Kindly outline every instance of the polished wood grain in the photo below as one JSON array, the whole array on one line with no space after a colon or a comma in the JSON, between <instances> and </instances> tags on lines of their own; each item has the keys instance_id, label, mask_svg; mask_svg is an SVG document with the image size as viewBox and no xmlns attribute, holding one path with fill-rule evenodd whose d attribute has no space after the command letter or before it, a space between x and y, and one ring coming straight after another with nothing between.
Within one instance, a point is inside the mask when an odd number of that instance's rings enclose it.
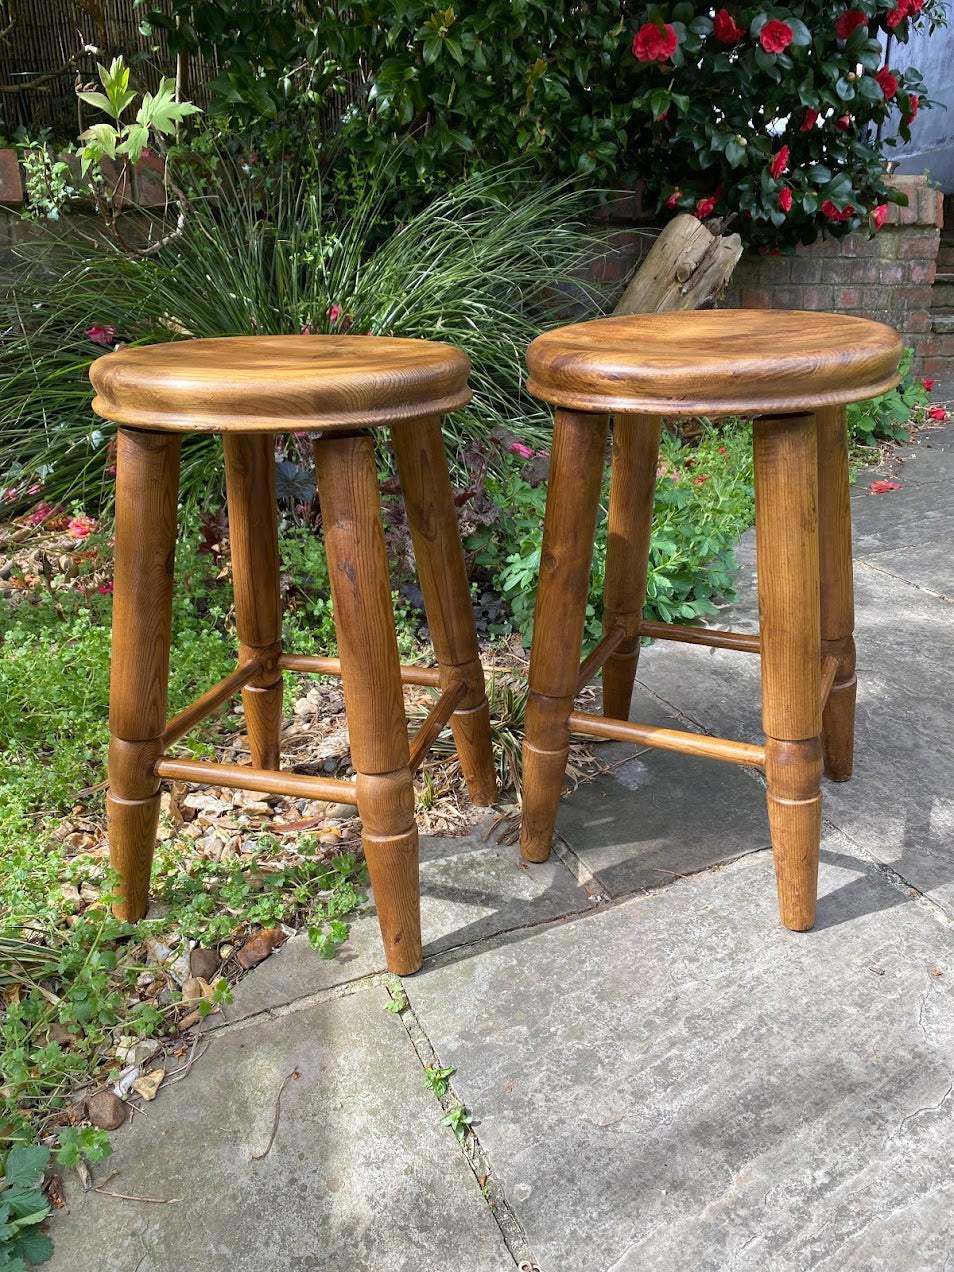
<instances>
[{"instance_id":1,"label":"polished wood grain","mask_svg":"<svg viewBox=\"0 0 954 1272\"><path fill-rule=\"evenodd\" d=\"M844 408L835 408L817 412L821 647L824 654L836 659L836 670L822 718L822 740L825 775L833 781L847 781L852 775L854 730L857 683L855 671L854 610L847 425Z\"/></svg>"},{"instance_id":2,"label":"polished wood grain","mask_svg":"<svg viewBox=\"0 0 954 1272\"><path fill-rule=\"evenodd\" d=\"M315 441L314 451L353 768L357 775L358 806L362 821L362 838L390 971L404 975L420 969L422 959L418 873L418 843L407 731L372 439L368 436L331 436Z\"/></svg>"},{"instance_id":3,"label":"polished wood grain","mask_svg":"<svg viewBox=\"0 0 954 1272\"><path fill-rule=\"evenodd\" d=\"M441 685L446 691L461 683L465 687L450 721L462 770L471 799L480 807L494 804L497 788L484 675L478 651L469 586L450 481L448 475L440 420L435 417L410 424L398 423L392 426L391 435L429 630L441 673Z\"/></svg>"},{"instance_id":4,"label":"polished wood grain","mask_svg":"<svg viewBox=\"0 0 954 1272\"><path fill-rule=\"evenodd\" d=\"M635 746L649 746L699 758L715 759L746 766L761 768L765 765L765 746L655 726L651 726L573 711L568 718L570 732L610 740L626 742Z\"/></svg>"},{"instance_id":5,"label":"polished wood grain","mask_svg":"<svg viewBox=\"0 0 954 1272\"><path fill-rule=\"evenodd\" d=\"M603 712L605 716L624 720L628 717L639 657L641 620L646 588L653 514L656 473L662 422L659 417L621 414L614 419L605 572L603 629L605 634L617 626L623 627L624 639L603 667Z\"/></svg>"},{"instance_id":6,"label":"polished wood grain","mask_svg":"<svg viewBox=\"0 0 954 1272\"><path fill-rule=\"evenodd\" d=\"M256 677L262 666L260 660L256 659L240 666L213 686L168 722L161 737L163 752L187 734Z\"/></svg>"},{"instance_id":7,"label":"polished wood grain","mask_svg":"<svg viewBox=\"0 0 954 1272\"><path fill-rule=\"evenodd\" d=\"M766 741L767 802L782 923L793 930L805 930L814 924L821 817L821 745L820 626L816 432L814 415L804 414L755 421L753 449L756 499L756 542L761 645L762 713Z\"/></svg>"},{"instance_id":8,"label":"polished wood grain","mask_svg":"<svg viewBox=\"0 0 954 1272\"><path fill-rule=\"evenodd\" d=\"M530 691L526 714L526 730L522 753L523 779L521 849L526 860L543 861L549 856L569 746L568 721L580 673L580 657L598 502L605 459L608 418L558 409L556 415L551 453L551 472L544 523L539 582L529 674Z\"/></svg>"},{"instance_id":9,"label":"polished wood grain","mask_svg":"<svg viewBox=\"0 0 954 1272\"><path fill-rule=\"evenodd\" d=\"M180 443L178 436L120 429L117 437L113 623L111 664L108 829L111 864L121 878L114 913L123 920L137 921L145 914L159 812L159 781L152 768L161 750L161 738L166 725Z\"/></svg>"},{"instance_id":10,"label":"polished wood grain","mask_svg":"<svg viewBox=\"0 0 954 1272\"><path fill-rule=\"evenodd\" d=\"M177 341L156 345L130 346L100 358L91 366L90 377L97 392L92 409L111 420L140 427L191 432L267 432L305 430L341 431L439 415L466 404L472 395L467 383L470 363L463 351L437 342L374 336L305 336L241 337Z\"/></svg>"},{"instance_id":11,"label":"polished wood grain","mask_svg":"<svg viewBox=\"0 0 954 1272\"><path fill-rule=\"evenodd\" d=\"M350 804L357 804L356 786L348 781L253 767L163 756L155 763L155 770L160 778L237 789L255 791L295 798Z\"/></svg>"},{"instance_id":12,"label":"polished wood grain","mask_svg":"<svg viewBox=\"0 0 954 1272\"><path fill-rule=\"evenodd\" d=\"M340 659L313 655L282 654L279 662L283 669L319 675L340 677L341 673ZM441 682L441 669L410 664L400 666L402 684L432 687L439 687Z\"/></svg>"},{"instance_id":13,"label":"polished wood grain","mask_svg":"<svg viewBox=\"0 0 954 1272\"><path fill-rule=\"evenodd\" d=\"M651 638L714 648L727 649L758 654L760 650L760 637L756 634L736 632L717 628L703 628L643 620L639 626L640 635Z\"/></svg>"},{"instance_id":14,"label":"polished wood grain","mask_svg":"<svg viewBox=\"0 0 954 1272\"><path fill-rule=\"evenodd\" d=\"M710 415L779 413L842 404L875 396L897 384L902 341L892 327L842 315L764 310L710 310L685 313L659 313L602 319L545 332L530 345L527 355L529 392L560 407L581 410Z\"/></svg>"},{"instance_id":15,"label":"polished wood grain","mask_svg":"<svg viewBox=\"0 0 954 1272\"><path fill-rule=\"evenodd\" d=\"M227 433L223 440L235 611L240 663L259 661L260 669L241 691L249 750L255 768L279 769L284 680L278 663L281 654L282 612L277 517L274 438L267 434Z\"/></svg>"}]
</instances>

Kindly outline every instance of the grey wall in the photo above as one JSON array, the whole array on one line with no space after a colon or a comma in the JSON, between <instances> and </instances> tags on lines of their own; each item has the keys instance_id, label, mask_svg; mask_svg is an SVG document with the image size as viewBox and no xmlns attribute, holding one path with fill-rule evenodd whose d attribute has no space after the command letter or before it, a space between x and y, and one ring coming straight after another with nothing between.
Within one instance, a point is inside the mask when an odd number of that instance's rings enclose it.
<instances>
[{"instance_id":1,"label":"grey wall","mask_svg":"<svg viewBox=\"0 0 954 1272\"><path fill-rule=\"evenodd\" d=\"M898 171L902 173L919 174L928 172L933 183L940 185L945 193L954 193L954 25L930 34L913 35L906 45L893 41L888 54L889 64L903 69L909 66L917 67L922 73L931 99L939 103L935 108L919 113L911 126L912 142L886 151L887 158L899 158ZM954 18L948 5L949 17Z\"/></svg>"}]
</instances>

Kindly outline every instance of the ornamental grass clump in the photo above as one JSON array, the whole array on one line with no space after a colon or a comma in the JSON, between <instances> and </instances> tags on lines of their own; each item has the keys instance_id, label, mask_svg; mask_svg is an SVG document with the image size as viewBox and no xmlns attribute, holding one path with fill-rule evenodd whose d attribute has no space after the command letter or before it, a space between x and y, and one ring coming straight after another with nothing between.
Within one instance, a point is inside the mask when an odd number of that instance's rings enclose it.
<instances>
[{"instance_id":1,"label":"ornamental grass clump","mask_svg":"<svg viewBox=\"0 0 954 1272\"><path fill-rule=\"evenodd\" d=\"M235 335L319 333L390 335L448 341L472 357L474 401L446 423L453 451L465 437L484 434L500 422L517 431L542 426L550 417L522 390L523 350L548 319L555 322L556 288L594 249L579 227L583 200L567 190L525 188L514 171L485 173L458 184L409 219L382 224L383 210L392 205L393 178L385 173L345 200L313 168L305 181L300 167L283 166L266 180L217 155L200 170L176 174L186 199L180 227L154 255L127 254L108 242L61 244L40 254L5 314L0 399L0 485L10 511L41 498L53 505L77 498L93 509L112 488L111 426L91 415L88 364L116 344ZM220 465L209 462L216 440L189 436L184 452L184 499L199 500L218 485ZM578 285L573 301L594 313L588 292Z\"/></svg>"}]
</instances>

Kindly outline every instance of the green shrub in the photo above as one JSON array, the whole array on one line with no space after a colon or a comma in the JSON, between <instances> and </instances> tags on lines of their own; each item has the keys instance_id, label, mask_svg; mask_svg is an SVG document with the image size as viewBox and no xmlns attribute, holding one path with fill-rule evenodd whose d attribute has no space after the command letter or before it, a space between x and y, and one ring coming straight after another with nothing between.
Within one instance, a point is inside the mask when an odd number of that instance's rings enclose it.
<instances>
[{"instance_id":1,"label":"green shrub","mask_svg":"<svg viewBox=\"0 0 954 1272\"><path fill-rule=\"evenodd\" d=\"M269 187L218 157L188 176L193 191L182 228L155 256L133 257L105 245L65 244L37 256L34 269L11 300L0 385L0 483L11 510L34 499L37 484L50 504L78 498L92 508L108 500L111 490L110 425L91 415L88 364L116 341L149 342L173 339L185 332L198 337L311 332L365 333L445 340L466 350L473 362L474 401L446 421L453 452L466 436L484 433L501 421L518 430L547 416L522 390L523 352L552 309L554 280L568 277L590 240L576 228L583 201L565 191L522 189L515 174L484 174L455 187L382 237L379 216L395 176L386 172L344 206L318 174L303 182L300 168L282 167ZM214 502L221 479L215 439L188 436L184 444L182 490L187 503ZM289 450L289 461L300 467L297 451Z\"/></svg>"},{"instance_id":2,"label":"green shrub","mask_svg":"<svg viewBox=\"0 0 954 1272\"><path fill-rule=\"evenodd\" d=\"M846 411L850 438L855 445L864 447L880 441L903 442L908 440L912 414L928 402L928 392L923 381L911 375L910 368L914 350L906 348L899 369L901 377L899 385L886 393L864 402L849 404Z\"/></svg>"}]
</instances>

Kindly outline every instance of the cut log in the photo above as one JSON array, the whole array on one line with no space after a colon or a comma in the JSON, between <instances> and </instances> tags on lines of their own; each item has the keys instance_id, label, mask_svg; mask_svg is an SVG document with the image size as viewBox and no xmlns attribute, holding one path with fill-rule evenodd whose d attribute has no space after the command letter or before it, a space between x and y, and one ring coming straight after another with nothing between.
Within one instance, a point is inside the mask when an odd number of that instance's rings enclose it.
<instances>
[{"instance_id":1,"label":"cut log","mask_svg":"<svg viewBox=\"0 0 954 1272\"><path fill-rule=\"evenodd\" d=\"M615 315L697 309L711 302L721 294L742 254L742 243L738 234L716 236L700 221L690 215L679 215L667 224L657 238L646 259L626 287L614 310Z\"/></svg>"}]
</instances>

